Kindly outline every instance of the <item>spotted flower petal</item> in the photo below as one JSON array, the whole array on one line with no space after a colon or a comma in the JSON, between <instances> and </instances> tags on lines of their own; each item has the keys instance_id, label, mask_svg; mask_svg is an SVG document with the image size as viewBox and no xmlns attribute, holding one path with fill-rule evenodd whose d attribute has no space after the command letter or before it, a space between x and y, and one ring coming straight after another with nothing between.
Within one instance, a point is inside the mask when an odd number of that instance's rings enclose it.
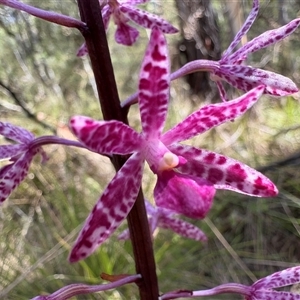
<instances>
[{"instance_id":1,"label":"spotted flower petal","mask_svg":"<svg viewBox=\"0 0 300 300\"><path fill-rule=\"evenodd\" d=\"M159 138L165 122L167 112L169 95L170 70L167 52L166 41L158 28L154 28L152 31L150 41L143 62L140 74L139 89L139 104L144 135L148 138Z\"/></svg>"},{"instance_id":2,"label":"spotted flower petal","mask_svg":"<svg viewBox=\"0 0 300 300\"><path fill-rule=\"evenodd\" d=\"M10 123L4 122L0 122L0 135L1 135L7 138L20 143L27 144L33 140L35 138L33 134L25 129L21 127L13 125Z\"/></svg>"},{"instance_id":3,"label":"spotted flower petal","mask_svg":"<svg viewBox=\"0 0 300 300\"><path fill-rule=\"evenodd\" d=\"M130 127L121 122L117 121L96 121L90 118L82 116L73 116L70 121L70 127L79 140L83 142L90 150L103 154L129 154L139 149L142 142L141 136Z\"/></svg>"},{"instance_id":4,"label":"spotted flower petal","mask_svg":"<svg viewBox=\"0 0 300 300\"><path fill-rule=\"evenodd\" d=\"M152 233L154 232L156 228L162 228L171 230L180 235L184 237L192 239L198 241L206 241L207 239L205 234L197 227L189 223L178 218L178 214L171 210L156 206L152 206L146 199L145 204L148 218L149 226ZM129 229L125 229L118 237L119 240L125 240L130 238Z\"/></svg>"},{"instance_id":5,"label":"spotted flower petal","mask_svg":"<svg viewBox=\"0 0 300 300\"><path fill-rule=\"evenodd\" d=\"M258 14L259 10L259 0L254 0L253 2L253 6L251 11L242 27L238 32L229 46L225 51L222 56L222 60L226 60L227 61L229 60L228 56L232 53L234 49L240 42L243 36L245 36L254 22Z\"/></svg>"},{"instance_id":6,"label":"spotted flower petal","mask_svg":"<svg viewBox=\"0 0 300 300\"><path fill-rule=\"evenodd\" d=\"M7 199L14 189L24 180L28 173L29 168L33 158L36 155L37 151L27 151L18 158L15 162L5 166L0 169L0 203Z\"/></svg>"},{"instance_id":7,"label":"spotted flower petal","mask_svg":"<svg viewBox=\"0 0 300 300\"><path fill-rule=\"evenodd\" d=\"M221 65L218 70L214 74L214 76L227 82L233 86L239 89L244 91L248 91L253 88L259 86L262 82L265 86L264 93L275 96L284 96L292 94L298 91L298 89L296 85L293 81L286 77L276 73L248 66L240 65Z\"/></svg>"},{"instance_id":8,"label":"spotted flower petal","mask_svg":"<svg viewBox=\"0 0 300 300\"><path fill-rule=\"evenodd\" d=\"M164 144L167 145L189 139L210 129L223 123L234 119L242 115L247 110L257 101L264 91L265 86L261 85L236 99L229 102L221 103L217 104L207 105L197 111L193 113L184 120L168 131L161 138Z\"/></svg>"},{"instance_id":9,"label":"spotted flower petal","mask_svg":"<svg viewBox=\"0 0 300 300\"><path fill-rule=\"evenodd\" d=\"M126 218L132 207L136 199L140 187L143 170L143 164L140 154L133 154L120 170L116 174L112 181L111 181L94 207L86 221L74 245L69 258L70 262L75 262L88 256L115 231L122 221Z\"/></svg>"},{"instance_id":10,"label":"spotted flower petal","mask_svg":"<svg viewBox=\"0 0 300 300\"><path fill-rule=\"evenodd\" d=\"M178 218L172 217L172 218L165 215L162 215L160 219L160 223L159 223L162 228L169 229L181 236L195 240L204 242L208 240L204 232L197 227L192 224Z\"/></svg>"},{"instance_id":11,"label":"spotted flower petal","mask_svg":"<svg viewBox=\"0 0 300 300\"><path fill-rule=\"evenodd\" d=\"M145 28L152 28L156 25L162 32L167 33L176 33L179 31L168 22L161 18L156 15L150 13L146 11L136 8L135 8L130 5L122 4L124 5L120 6L120 10L123 14L136 23L141 26Z\"/></svg>"},{"instance_id":12,"label":"spotted flower petal","mask_svg":"<svg viewBox=\"0 0 300 300\"><path fill-rule=\"evenodd\" d=\"M238 50L233 54L232 54L230 58L226 60L222 59L221 61L232 62L234 63L236 60L240 60L242 58L246 58L248 54L255 52L259 50L267 47L273 44L282 40L287 37L291 34L299 27L300 23L300 18L293 20L286 25L272 30L267 31L250 41Z\"/></svg>"},{"instance_id":13,"label":"spotted flower petal","mask_svg":"<svg viewBox=\"0 0 300 300\"><path fill-rule=\"evenodd\" d=\"M24 152L28 149L28 145L24 144L16 144L12 145L1 145L0 148L0 159L10 158L18 155Z\"/></svg>"},{"instance_id":14,"label":"spotted flower petal","mask_svg":"<svg viewBox=\"0 0 300 300\"><path fill-rule=\"evenodd\" d=\"M184 145L172 145L168 147L174 154L183 156L188 162L178 168L183 174L188 174L202 178L213 184L216 189L226 189L258 197L273 197L277 195L278 191L276 187L269 179L259 172L242 163L228 157L213 152Z\"/></svg>"},{"instance_id":15,"label":"spotted flower petal","mask_svg":"<svg viewBox=\"0 0 300 300\"><path fill-rule=\"evenodd\" d=\"M125 23L120 23L119 25L118 23L117 29L115 35L115 39L117 43L129 46L133 45L135 43L139 36L139 34L138 30L129 25Z\"/></svg>"}]
</instances>

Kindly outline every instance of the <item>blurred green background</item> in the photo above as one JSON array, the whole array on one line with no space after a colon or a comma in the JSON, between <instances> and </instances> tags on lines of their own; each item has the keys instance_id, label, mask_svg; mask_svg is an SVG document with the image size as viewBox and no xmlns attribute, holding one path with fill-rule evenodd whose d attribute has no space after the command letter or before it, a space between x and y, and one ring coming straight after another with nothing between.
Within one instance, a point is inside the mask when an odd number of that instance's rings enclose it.
<instances>
[{"instance_id":1,"label":"blurred green background","mask_svg":"<svg viewBox=\"0 0 300 300\"><path fill-rule=\"evenodd\" d=\"M207 245L183 238L163 229L155 233L154 246L161 293L177 289L204 289L228 282L248 284L273 272L299 264L300 202L300 122L299 94L284 98L264 97L243 117L208 132L190 141L194 145L230 156L260 170L277 184L280 191L279 197L270 199L253 198L225 191L218 191L213 208L205 220L192 222L208 235ZM37 157L31 167L28 177L0 208L0 299L28 299L40 294L51 293L68 284L78 282L94 284L102 282L99 275L103 272L111 274L134 273L134 264L130 242L117 241L117 234L126 227L126 223L94 254L84 261L70 265L67 260L69 251L86 217L106 185L114 175L114 171L108 159L86 151L53 145L44 148L50 159L43 165ZM68 119L75 114L82 114L101 119L92 71L87 57L82 59L75 55L83 40L79 32L48 23L23 13L0 6L0 111L1 121L8 121L32 131L36 135L55 134L68 138L74 138L68 129ZM140 38L134 46L129 48L116 44L113 38L115 27L112 22L109 27L108 38L120 96L122 100L136 91L140 65L150 32L140 28ZM261 67L284 74L300 85L299 30L281 43L253 54L248 61L251 65ZM199 95L192 95L184 78L172 82L170 111L166 126L166 130L208 101ZM268 29L279 27L278 17L282 1L261 1L259 17L247 36L249 40ZM232 35L223 0L211 0L220 29L220 41L223 51L229 45ZM72 0L32 1L26 0L32 5L78 17L77 2ZM163 1L153 1L143 6L148 10L161 15L174 24L178 24L178 13L173 0ZM138 299L138 292L134 285L129 285L114 291L79 297L73 299ZM147 197L153 201L152 192L156 179L147 167L142 183ZM288 20L295 18L300 10L300 3L296 0L289 0L284 3L284 12ZM173 70L178 67L179 52L177 48L178 35L168 36ZM130 124L139 130L139 112L137 106L133 106L129 113ZM248 16L252 1L241 1L242 15ZM241 299L237 296L224 295L209 299ZM237 97L240 92L229 90L231 98ZM6 144L4 137L0 143Z\"/></svg>"}]
</instances>

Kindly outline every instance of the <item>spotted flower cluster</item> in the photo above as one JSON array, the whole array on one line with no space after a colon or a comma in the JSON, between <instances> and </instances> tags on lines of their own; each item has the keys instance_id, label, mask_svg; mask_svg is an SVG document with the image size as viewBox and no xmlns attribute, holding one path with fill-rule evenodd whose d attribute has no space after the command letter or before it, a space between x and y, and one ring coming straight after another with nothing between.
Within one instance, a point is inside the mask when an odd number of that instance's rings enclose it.
<instances>
[{"instance_id":1,"label":"spotted flower cluster","mask_svg":"<svg viewBox=\"0 0 300 300\"><path fill-rule=\"evenodd\" d=\"M162 32L167 33L176 33L179 31L169 23L163 19L155 15L148 12L135 7L136 5L148 2L150 0L99 0L102 10L101 12L105 28L107 30L110 19L112 18L117 27L115 34L115 39L117 43L125 45L130 46L135 43L139 36L139 33L137 29L128 24L130 20L144 28L151 28L156 25ZM88 52L85 42L77 51L77 56L81 57L86 55Z\"/></svg>"},{"instance_id":2,"label":"spotted flower cluster","mask_svg":"<svg viewBox=\"0 0 300 300\"><path fill-rule=\"evenodd\" d=\"M284 39L294 32L300 26L300 18L296 19L281 27L276 29L267 31L258 36L247 43L237 50L233 51L241 41L242 37L247 34L257 16L259 8L259 0L254 0L252 9L247 19L219 61L203 60L203 59L191 61L178 70L171 74L171 80L177 79L190 73L202 71L210 72L211 79L216 83L219 90L221 99L228 102L226 92L223 86L223 81L238 89L247 92L262 83L265 85L264 93L275 97L282 96L286 96L298 92L296 84L290 79L280 74L246 65L245 61L250 54L272 45ZM127 106L137 102L137 92L124 101L121 105Z\"/></svg>"}]
</instances>

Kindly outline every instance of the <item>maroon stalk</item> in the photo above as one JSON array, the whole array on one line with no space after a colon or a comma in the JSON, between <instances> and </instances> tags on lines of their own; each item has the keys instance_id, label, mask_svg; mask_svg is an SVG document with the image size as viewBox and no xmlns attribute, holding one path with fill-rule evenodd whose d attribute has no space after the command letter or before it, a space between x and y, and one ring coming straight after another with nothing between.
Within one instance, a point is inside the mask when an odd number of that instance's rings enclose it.
<instances>
[{"instance_id":1,"label":"maroon stalk","mask_svg":"<svg viewBox=\"0 0 300 300\"><path fill-rule=\"evenodd\" d=\"M91 62L95 78L104 120L118 120L128 124L127 115L121 108L107 41L105 29L103 25L99 0L77 0L82 21L86 23L88 29L82 32L85 39ZM141 300L157 300L159 295L158 286L151 234L150 233L142 191L140 191L135 204L127 218L132 242L137 274L142 274L142 278L138 283ZM124 157L114 156L112 161L116 170L119 170L126 160Z\"/></svg>"}]
</instances>

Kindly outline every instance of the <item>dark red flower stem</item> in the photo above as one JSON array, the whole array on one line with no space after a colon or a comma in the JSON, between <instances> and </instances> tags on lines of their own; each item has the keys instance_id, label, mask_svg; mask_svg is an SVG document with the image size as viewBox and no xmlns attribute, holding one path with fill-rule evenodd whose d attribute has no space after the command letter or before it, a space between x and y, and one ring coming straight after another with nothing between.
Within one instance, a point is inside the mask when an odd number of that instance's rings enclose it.
<instances>
[{"instance_id":1,"label":"dark red flower stem","mask_svg":"<svg viewBox=\"0 0 300 300\"><path fill-rule=\"evenodd\" d=\"M82 21L86 23L88 29L82 32L85 39L91 62L97 86L103 117L106 120L118 120L128 124L127 117L127 113L121 108L107 41L105 29L103 25L99 0L77 0ZM137 282L139 289L141 300L157 300L159 295L155 263L151 237L149 229L145 206L142 191L140 191L135 204L127 219L129 227L135 260L136 268L136 272L142 275L142 279ZM119 170L126 160L126 158L118 156L114 156L112 161L117 171Z\"/></svg>"}]
</instances>

